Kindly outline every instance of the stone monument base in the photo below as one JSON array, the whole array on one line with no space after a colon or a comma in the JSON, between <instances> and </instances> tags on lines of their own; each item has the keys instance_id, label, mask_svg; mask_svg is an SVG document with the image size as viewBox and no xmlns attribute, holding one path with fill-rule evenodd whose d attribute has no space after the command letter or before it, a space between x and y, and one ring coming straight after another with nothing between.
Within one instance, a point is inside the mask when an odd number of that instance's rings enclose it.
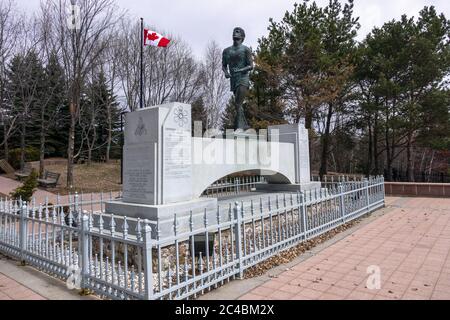
<instances>
[{"instance_id":1,"label":"stone monument base","mask_svg":"<svg viewBox=\"0 0 450 320\"><path fill-rule=\"evenodd\" d=\"M256 191L271 192L307 192L318 189L321 189L321 182L308 182L310 183L296 184L257 184L256 187Z\"/></svg>"},{"instance_id":2,"label":"stone monument base","mask_svg":"<svg viewBox=\"0 0 450 320\"><path fill-rule=\"evenodd\" d=\"M178 224L177 229L178 234L190 232L190 217L192 211L193 223L193 230L197 230L203 228L205 224L205 211L206 217L210 224L217 224L217 211L218 201L214 198L200 198L194 200L164 205L151 205L132 203L126 203L122 201L110 201L105 203L105 212L111 214L123 216L134 219L150 220L152 228L152 237L157 238L156 227L159 222L159 234L161 238L165 238L174 235L174 227L175 213ZM134 233L135 223L129 219L130 233Z\"/></svg>"}]
</instances>

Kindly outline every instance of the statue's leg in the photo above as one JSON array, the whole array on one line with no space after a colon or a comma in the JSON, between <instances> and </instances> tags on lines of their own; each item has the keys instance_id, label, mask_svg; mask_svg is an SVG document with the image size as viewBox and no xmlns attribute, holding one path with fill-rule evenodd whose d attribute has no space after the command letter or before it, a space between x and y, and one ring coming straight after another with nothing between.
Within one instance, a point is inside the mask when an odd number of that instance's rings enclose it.
<instances>
[{"instance_id":1,"label":"statue's leg","mask_svg":"<svg viewBox=\"0 0 450 320\"><path fill-rule=\"evenodd\" d=\"M236 110L235 129L241 129L246 130L248 129L248 125L245 116L243 106L244 100L247 94L248 90L249 89L245 86L240 85L236 90L235 97Z\"/></svg>"}]
</instances>

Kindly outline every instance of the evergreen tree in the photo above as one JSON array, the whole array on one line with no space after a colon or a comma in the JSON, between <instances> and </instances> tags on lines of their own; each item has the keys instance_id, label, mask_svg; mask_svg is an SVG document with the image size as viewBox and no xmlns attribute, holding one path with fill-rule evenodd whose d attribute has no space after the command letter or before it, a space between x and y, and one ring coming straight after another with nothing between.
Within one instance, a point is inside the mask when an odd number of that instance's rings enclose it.
<instances>
[{"instance_id":1,"label":"evergreen tree","mask_svg":"<svg viewBox=\"0 0 450 320\"><path fill-rule=\"evenodd\" d=\"M80 121L79 122L82 128L83 138L86 142L88 163L90 163L94 158L98 160L102 159L106 160L110 158L107 154L107 148L108 142L115 144L120 144L118 133L120 126L120 111L116 96L114 94L108 86L107 80L103 71L100 71L94 78L91 84L86 87L86 95L82 102Z\"/></svg>"},{"instance_id":2,"label":"evergreen tree","mask_svg":"<svg viewBox=\"0 0 450 320\"><path fill-rule=\"evenodd\" d=\"M221 119L222 127L222 131L226 132L226 130L233 129L234 127L236 114L236 110L234 102L234 98L231 98L228 103L222 115Z\"/></svg>"},{"instance_id":3,"label":"evergreen tree","mask_svg":"<svg viewBox=\"0 0 450 320\"><path fill-rule=\"evenodd\" d=\"M426 7L420 12L418 20L403 15L399 21L394 20L385 24L380 28L376 28L369 34L360 50L358 67L356 71L361 91L362 101L360 113L367 122L369 146L369 160L368 171L371 172L371 163L374 158L375 168L379 168L377 156L384 151L386 175L388 180L392 180L393 163L406 150L406 164L409 180L413 182L414 160L413 147L418 136L422 129L427 127L426 119L436 112L444 119L449 118L442 109L448 109L448 104L441 108L434 103L439 102L444 103L445 99L433 99L438 96L437 92L445 88L444 80L450 69L450 44L448 40L450 24L443 14L438 15L433 7ZM427 104L432 104L433 108L426 108Z\"/></svg>"},{"instance_id":4,"label":"evergreen tree","mask_svg":"<svg viewBox=\"0 0 450 320\"><path fill-rule=\"evenodd\" d=\"M17 134L12 137L11 141L13 145L20 147L21 152L20 161L20 167L23 169L25 161L36 160L36 159L26 159L26 147L31 146L35 147L39 146L39 135L36 134L35 120L36 114L38 114L43 101L45 85L44 78L45 77L43 64L34 51L30 51L24 56L19 54L13 57L8 69L8 80L7 89L10 96L10 102L13 111L11 115L15 114L19 123L18 127Z\"/></svg>"},{"instance_id":5,"label":"evergreen tree","mask_svg":"<svg viewBox=\"0 0 450 320\"><path fill-rule=\"evenodd\" d=\"M196 121L198 121L202 123L202 134L208 129L207 126L207 111L204 105L204 103L202 97L198 97L192 104L191 115L192 113L192 132L194 135L194 125Z\"/></svg>"},{"instance_id":6,"label":"evergreen tree","mask_svg":"<svg viewBox=\"0 0 450 320\"><path fill-rule=\"evenodd\" d=\"M46 69L46 89L45 91L48 103L45 114L45 122L48 126L46 142L46 154L50 156L61 157L66 157L68 139L67 134L70 124L70 116L67 99L67 93L65 83L64 71L55 53L51 53Z\"/></svg>"},{"instance_id":7,"label":"evergreen tree","mask_svg":"<svg viewBox=\"0 0 450 320\"><path fill-rule=\"evenodd\" d=\"M255 87L253 91L254 103L251 109L255 115L262 111L263 117L254 117L255 122L270 121L283 122L283 111L297 123L301 117L305 117L307 129L313 129L312 123L314 118L325 119L324 131L322 135L321 167L320 172L322 176L327 173L331 142L331 124L333 116L337 111L345 107L352 87L353 62L355 49L357 31L359 27L358 18L353 17L353 0L349 0L343 5L337 0L330 0L328 6L321 8L314 2L305 1L301 4L294 5L294 11L286 13L282 21L277 23L272 20L269 29L269 35L260 39L259 44L257 61L258 67L254 77ZM268 101L268 108L260 108ZM286 107L284 111L282 105Z\"/></svg>"}]
</instances>

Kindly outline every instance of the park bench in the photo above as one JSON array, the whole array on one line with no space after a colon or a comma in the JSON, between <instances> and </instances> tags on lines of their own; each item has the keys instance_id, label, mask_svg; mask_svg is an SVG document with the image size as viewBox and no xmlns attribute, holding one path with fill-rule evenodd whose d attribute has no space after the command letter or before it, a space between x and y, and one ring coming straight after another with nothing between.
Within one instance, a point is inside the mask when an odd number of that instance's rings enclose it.
<instances>
[{"instance_id":1,"label":"park bench","mask_svg":"<svg viewBox=\"0 0 450 320\"><path fill-rule=\"evenodd\" d=\"M15 173L15 175L18 180L22 180L25 179L31 175L32 171L32 166L29 164L25 164L25 165L24 169Z\"/></svg>"},{"instance_id":2,"label":"park bench","mask_svg":"<svg viewBox=\"0 0 450 320\"><path fill-rule=\"evenodd\" d=\"M46 170L44 174L44 178L42 179L38 179L38 181L39 185L46 188L51 187L56 187L58 183L60 176L60 174L58 173L51 172Z\"/></svg>"},{"instance_id":3,"label":"park bench","mask_svg":"<svg viewBox=\"0 0 450 320\"><path fill-rule=\"evenodd\" d=\"M6 174L11 175L9 174L14 174L15 172L14 168L4 159L1 159L0 162L0 167Z\"/></svg>"}]
</instances>

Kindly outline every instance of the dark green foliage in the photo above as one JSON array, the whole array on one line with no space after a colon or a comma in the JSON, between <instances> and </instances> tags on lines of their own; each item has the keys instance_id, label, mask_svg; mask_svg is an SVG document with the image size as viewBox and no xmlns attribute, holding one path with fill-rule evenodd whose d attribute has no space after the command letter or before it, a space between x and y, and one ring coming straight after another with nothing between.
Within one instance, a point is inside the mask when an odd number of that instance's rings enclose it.
<instances>
[{"instance_id":1,"label":"dark green foliage","mask_svg":"<svg viewBox=\"0 0 450 320\"><path fill-rule=\"evenodd\" d=\"M116 97L109 86L107 80L103 71L95 75L93 81L85 88L83 97L81 103L81 110L78 132L86 141L87 146L83 155L89 159L98 161L106 157L109 135L111 132L111 148L120 145L120 109ZM81 137L77 142L81 141Z\"/></svg>"},{"instance_id":2,"label":"dark green foliage","mask_svg":"<svg viewBox=\"0 0 450 320\"><path fill-rule=\"evenodd\" d=\"M10 150L9 157L9 162L13 168L18 169L20 169L20 164L21 150L20 148L17 148ZM25 150L25 161L27 162L38 161L39 159L39 149L38 149L34 147L26 147Z\"/></svg>"},{"instance_id":3,"label":"dark green foliage","mask_svg":"<svg viewBox=\"0 0 450 320\"><path fill-rule=\"evenodd\" d=\"M236 114L236 109L234 104L234 100L235 99L231 98L228 103L224 112L222 115L222 130L225 131L229 129L233 129L234 127L234 121ZM248 114L246 114L247 118ZM247 112L246 108L245 109Z\"/></svg>"},{"instance_id":4,"label":"dark green foliage","mask_svg":"<svg viewBox=\"0 0 450 320\"><path fill-rule=\"evenodd\" d=\"M207 129L207 111L204 105L203 98L199 97L192 103L192 107L191 111L192 115L192 133L194 133L194 126L196 121L198 121L202 123L202 135Z\"/></svg>"},{"instance_id":5,"label":"dark green foliage","mask_svg":"<svg viewBox=\"0 0 450 320\"><path fill-rule=\"evenodd\" d=\"M31 199L38 186L38 182L37 180L39 175L37 171L33 169L31 173L26 179L23 184L23 185L15 189L10 195L11 199L17 200L21 199L23 201L27 201L27 202L31 201Z\"/></svg>"},{"instance_id":6,"label":"dark green foliage","mask_svg":"<svg viewBox=\"0 0 450 320\"><path fill-rule=\"evenodd\" d=\"M440 150L448 148L449 130L449 102L445 79L450 70L450 44L448 37L450 30L450 23L442 14L438 15L434 7L425 7L416 20L403 15L400 20L393 20L372 31L360 47L355 75L361 90L359 109L356 114L368 135L369 153L367 168L367 173L380 173L382 167L379 162L384 162L388 179L390 180L395 161L406 151L405 166L409 172L415 171L414 148L420 146ZM423 163L423 159L417 162Z\"/></svg>"},{"instance_id":7,"label":"dark green foliage","mask_svg":"<svg viewBox=\"0 0 450 320\"><path fill-rule=\"evenodd\" d=\"M25 56L17 55L11 60L7 72L7 84L8 102L3 105L4 112L10 117L18 116L16 128L9 140L10 147L15 148L20 147L22 132L25 131L26 145L40 148L42 133L45 137L45 156L65 156L67 145L67 137L69 112L66 100L66 92L64 71L57 59L55 53L51 55L45 68L39 58L32 52Z\"/></svg>"},{"instance_id":8,"label":"dark green foliage","mask_svg":"<svg viewBox=\"0 0 450 320\"><path fill-rule=\"evenodd\" d=\"M281 120L298 121L300 117L306 117L306 126L318 135L317 141L312 140L313 167L320 170L321 175L326 174L329 168L334 171L382 174L385 167L388 178L397 161L412 172L415 166L433 166L439 157L434 151L443 152L449 149L450 131L448 76L450 72L450 23L443 14L438 14L434 7L425 7L415 19L403 15L399 20L392 20L373 30L361 44L356 43L356 33L359 28L359 19L353 15L353 1L330 0L326 6L320 7L316 2L304 1L298 4L278 22L270 20L268 35L260 39L255 61L257 66L252 76L253 84L248 101L247 116L253 127L259 128ZM426 148L432 156L427 159L426 152L416 156L414 151L418 148ZM230 106L224 117L225 123L233 111Z\"/></svg>"},{"instance_id":9,"label":"dark green foliage","mask_svg":"<svg viewBox=\"0 0 450 320\"><path fill-rule=\"evenodd\" d=\"M418 144L425 147L429 147L436 150L450 151L450 90L432 90L425 95L420 106L422 108L423 120L424 125L420 130L417 140Z\"/></svg>"},{"instance_id":10,"label":"dark green foliage","mask_svg":"<svg viewBox=\"0 0 450 320\"><path fill-rule=\"evenodd\" d=\"M48 102L44 111L44 123L47 127L46 134L46 140L45 149L46 157L66 157L68 138L68 132L70 124L70 116L65 85L65 81L64 70L57 59L56 54L52 54L45 69L46 81L45 95Z\"/></svg>"}]
</instances>

